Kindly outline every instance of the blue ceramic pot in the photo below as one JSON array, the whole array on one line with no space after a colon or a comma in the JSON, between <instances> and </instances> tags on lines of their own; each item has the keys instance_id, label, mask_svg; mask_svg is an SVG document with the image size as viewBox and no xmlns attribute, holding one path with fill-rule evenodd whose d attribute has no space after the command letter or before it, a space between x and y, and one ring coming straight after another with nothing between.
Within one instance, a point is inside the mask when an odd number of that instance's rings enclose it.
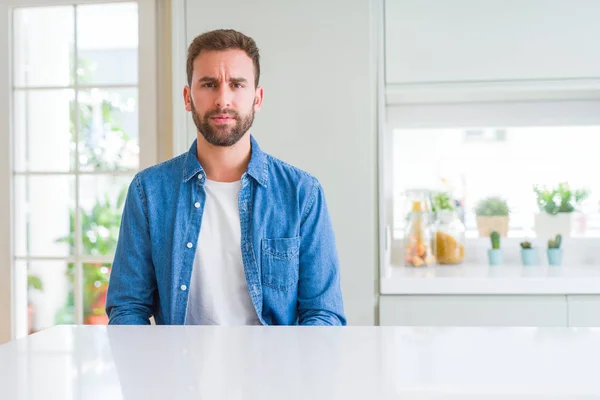
<instances>
[{"instance_id":1,"label":"blue ceramic pot","mask_svg":"<svg viewBox=\"0 0 600 400\"><path fill-rule=\"evenodd\" d=\"M503 262L503 254L501 249L488 249L488 253L489 265L501 265Z\"/></svg>"},{"instance_id":2,"label":"blue ceramic pot","mask_svg":"<svg viewBox=\"0 0 600 400\"><path fill-rule=\"evenodd\" d=\"M562 263L562 249L558 248L551 248L547 250L548 264L554 266L560 266Z\"/></svg>"},{"instance_id":3,"label":"blue ceramic pot","mask_svg":"<svg viewBox=\"0 0 600 400\"><path fill-rule=\"evenodd\" d=\"M537 253L535 249L521 249L521 256L523 265L527 266L536 265L537 265Z\"/></svg>"}]
</instances>

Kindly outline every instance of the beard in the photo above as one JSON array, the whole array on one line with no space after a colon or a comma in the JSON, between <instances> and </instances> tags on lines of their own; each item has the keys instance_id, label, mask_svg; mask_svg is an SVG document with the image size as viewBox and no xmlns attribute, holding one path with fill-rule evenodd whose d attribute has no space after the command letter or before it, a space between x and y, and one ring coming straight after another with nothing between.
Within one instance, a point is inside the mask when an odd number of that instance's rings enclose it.
<instances>
[{"instance_id":1,"label":"beard","mask_svg":"<svg viewBox=\"0 0 600 400\"><path fill-rule=\"evenodd\" d=\"M253 123L255 112L253 106L247 115L240 115L237 111L218 108L214 110L206 112L204 116L200 116L192 100L191 105L191 111L193 120L198 130L207 142L215 146L226 147L235 145L251 127ZM210 117L220 114L225 114L235 119L235 123L219 125L215 126L210 124Z\"/></svg>"}]
</instances>

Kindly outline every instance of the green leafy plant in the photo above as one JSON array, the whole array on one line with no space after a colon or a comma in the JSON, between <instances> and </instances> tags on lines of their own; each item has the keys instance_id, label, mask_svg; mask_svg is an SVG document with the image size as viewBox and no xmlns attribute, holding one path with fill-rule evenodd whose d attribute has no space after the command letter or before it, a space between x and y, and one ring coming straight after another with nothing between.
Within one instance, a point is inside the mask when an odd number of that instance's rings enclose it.
<instances>
[{"instance_id":1,"label":"green leafy plant","mask_svg":"<svg viewBox=\"0 0 600 400\"><path fill-rule=\"evenodd\" d=\"M490 235L491 242L492 246L492 249L500 249L500 235L497 231L493 231Z\"/></svg>"},{"instance_id":2,"label":"green leafy plant","mask_svg":"<svg viewBox=\"0 0 600 400\"><path fill-rule=\"evenodd\" d=\"M453 200L450 194L446 192L436 192L432 198L432 208L434 212L438 212L443 210L447 210L451 211L455 209L455 204L454 206Z\"/></svg>"},{"instance_id":3,"label":"green leafy plant","mask_svg":"<svg viewBox=\"0 0 600 400\"><path fill-rule=\"evenodd\" d=\"M551 215L555 215L559 213L568 213L573 212L578 205L589 196L590 192L585 189L572 190L567 182L557 184L559 185L553 188L549 188L545 186L535 185L533 186L533 190L536 195L536 202L540 211Z\"/></svg>"},{"instance_id":4,"label":"green leafy plant","mask_svg":"<svg viewBox=\"0 0 600 400\"><path fill-rule=\"evenodd\" d=\"M477 216L508 216L510 211L507 201L499 197L492 196L483 199L478 202L475 211Z\"/></svg>"},{"instance_id":5,"label":"green leafy plant","mask_svg":"<svg viewBox=\"0 0 600 400\"><path fill-rule=\"evenodd\" d=\"M124 204L127 192L126 185L120 191L116 201L112 201L107 194L103 199L97 199L93 207L89 210L81 210L82 240L82 252L87 255L98 256L112 255L116 247L121 219L121 211ZM91 264L84 264L83 269L84 299L84 316L92 315L100 315L105 311L96 307L99 296L103 296L108 284L110 267L110 263L95 263ZM75 245L75 209L70 209L70 235L57 239L57 242L68 243L73 252ZM75 263L68 263L66 273L73 287L75 277Z\"/></svg>"},{"instance_id":6,"label":"green leafy plant","mask_svg":"<svg viewBox=\"0 0 600 400\"><path fill-rule=\"evenodd\" d=\"M531 242L527 241L523 241L525 242L521 242L520 245L522 249L532 249L532 245Z\"/></svg>"},{"instance_id":7,"label":"green leafy plant","mask_svg":"<svg viewBox=\"0 0 600 400\"><path fill-rule=\"evenodd\" d=\"M561 245L562 241L562 236L559 234L557 234L554 239L549 239L548 242L548 248L551 249L559 249Z\"/></svg>"}]
</instances>

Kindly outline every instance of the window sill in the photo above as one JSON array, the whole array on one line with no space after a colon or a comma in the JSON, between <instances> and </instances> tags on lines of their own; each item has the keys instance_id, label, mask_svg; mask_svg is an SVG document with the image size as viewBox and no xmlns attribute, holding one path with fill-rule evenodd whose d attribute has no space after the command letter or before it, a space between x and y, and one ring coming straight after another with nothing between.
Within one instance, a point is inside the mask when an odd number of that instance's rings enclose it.
<instances>
[{"instance_id":1,"label":"window sill","mask_svg":"<svg viewBox=\"0 0 600 400\"><path fill-rule=\"evenodd\" d=\"M416 295L428 294L432 295L457 294L529 294L533 295L548 294L600 294L600 265L589 265L585 266L567 265L558 267L554 266L523 266L515 264L510 265L492 266L481 264L463 264L450 266L408 267L385 267L382 272L380 283L380 290L382 295Z\"/></svg>"}]
</instances>

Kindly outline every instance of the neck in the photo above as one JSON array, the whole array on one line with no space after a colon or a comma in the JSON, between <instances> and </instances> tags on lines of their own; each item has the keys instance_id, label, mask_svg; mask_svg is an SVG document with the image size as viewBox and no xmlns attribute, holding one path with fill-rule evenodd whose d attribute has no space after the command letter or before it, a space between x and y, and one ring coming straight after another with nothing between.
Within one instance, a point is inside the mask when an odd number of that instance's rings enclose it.
<instances>
[{"instance_id":1,"label":"neck","mask_svg":"<svg viewBox=\"0 0 600 400\"><path fill-rule=\"evenodd\" d=\"M205 172L207 179L220 182L232 182L239 181L244 172L247 170L251 155L251 145L249 131L234 145L227 147L215 146L207 142L200 132L197 136L197 157Z\"/></svg>"}]
</instances>

